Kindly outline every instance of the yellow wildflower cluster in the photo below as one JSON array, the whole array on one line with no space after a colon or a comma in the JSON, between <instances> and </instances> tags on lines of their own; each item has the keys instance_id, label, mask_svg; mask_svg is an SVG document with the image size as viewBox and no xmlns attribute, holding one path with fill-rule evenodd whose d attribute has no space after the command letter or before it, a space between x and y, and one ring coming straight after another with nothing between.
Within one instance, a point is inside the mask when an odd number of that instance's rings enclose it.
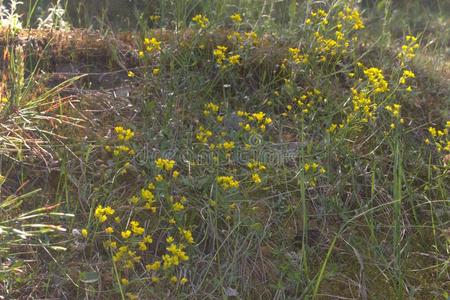
<instances>
[{"instance_id":1,"label":"yellow wildflower cluster","mask_svg":"<svg viewBox=\"0 0 450 300\"><path fill-rule=\"evenodd\" d=\"M117 157L121 155L122 154L124 154L132 156L135 154L135 151L129 147L124 145L120 145L115 147L112 153L113 153L113 155ZM107 146L105 148L109 153L110 151L111 147Z\"/></svg>"},{"instance_id":2,"label":"yellow wildflower cluster","mask_svg":"<svg viewBox=\"0 0 450 300\"><path fill-rule=\"evenodd\" d=\"M215 58L217 65L221 67L225 67L231 65L236 65L240 63L241 58L239 54L231 55L229 52L227 56L227 53L228 49L226 46L222 46L218 45L215 50L214 48L213 54Z\"/></svg>"},{"instance_id":3,"label":"yellow wildflower cluster","mask_svg":"<svg viewBox=\"0 0 450 300\"><path fill-rule=\"evenodd\" d=\"M292 104L288 104L286 107L286 111L281 115L287 117L291 112L296 112L298 109L302 114L307 114L316 102L320 102L324 99L323 98L321 94L321 91L317 89L312 89L314 90L309 90L307 91L302 95L298 97L293 97L292 100Z\"/></svg>"},{"instance_id":4,"label":"yellow wildflower cluster","mask_svg":"<svg viewBox=\"0 0 450 300\"><path fill-rule=\"evenodd\" d=\"M434 127L430 127L429 126L428 131L435 146L438 152L440 152L444 151L448 153L450 153L450 138L449 134L450 126L450 121L447 121L444 129L438 129ZM426 145L432 143L428 137L425 141Z\"/></svg>"},{"instance_id":5,"label":"yellow wildflower cluster","mask_svg":"<svg viewBox=\"0 0 450 300\"><path fill-rule=\"evenodd\" d=\"M418 42L416 37L409 35L407 36L406 37L406 42L403 46L402 44L401 50L398 56L402 63L403 66L406 60L407 61L411 60L415 57L415 53L419 46Z\"/></svg>"},{"instance_id":6,"label":"yellow wildflower cluster","mask_svg":"<svg viewBox=\"0 0 450 300\"><path fill-rule=\"evenodd\" d=\"M187 200L186 197L181 197L181 199L180 200L173 203L171 207L171 209L175 212L180 212L184 210L185 208L184 204L185 204ZM171 202L173 202L173 199L171 199Z\"/></svg>"},{"instance_id":7,"label":"yellow wildflower cluster","mask_svg":"<svg viewBox=\"0 0 450 300\"><path fill-rule=\"evenodd\" d=\"M218 105L211 102L204 105L203 115L206 117L211 116L213 116L218 123L220 123L222 122L224 118L223 116L219 114L219 109L220 109L219 105Z\"/></svg>"},{"instance_id":8,"label":"yellow wildflower cluster","mask_svg":"<svg viewBox=\"0 0 450 300\"><path fill-rule=\"evenodd\" d=\"M239 117L244 118L247 120L239 122L239 126L243 128L246 131L252 132L253 131L258 131L265 132L266 130L266 126L272 124L272 120L271 118L266 116L265 112L250 113L242 111L238 111L237 114Z\"/></svg>"},{"instance_id":9,"label":"yellow wildflower cluster","mask_svg":"<svg viewBox=\"0 0 450 300\"><path fill-rule=\"evenodd\" d=\"M179 231L180 233L186 241L186 242L190 244L194 244L194 241L192 233L190 230L186 230L182 228L179 228Z\"/></svg>"},{"instance_id":10,"label":"yellow wildflower cluster","mask_svg":"<svg viewBox=\"0 0 450 300\"><path fill-rule=\"evenodd\" d=\"M223 65L223 64L226 59L226 55L228 48L225 46L220 46L220 45L216 47L216 48L213 52L214 58L215 56L216 61L219 66Z\"/></svg>"},{"instance_id":11,"label":"yellow wildflower cluster","mask_svg":"<svg viewBox=\"0 0 450 300\"><path fill-rule=\"evenodd\" d=\"M158 22L161 18L161 16L157 15L153 15L149 16L149 19L153 22Z\"/></svg>"},{"instance_id":12,"label":"yellow wildflower cluster","mask_svg":"<svg viewBox=\"0 0 450 300\"><path fill-rule=\"evenodd\" d=\"M176 178L178 177L180 173L176 170L172 171L175 165L175 161L161 158L157 158L155 162L156 167L161 170L170 173L166 175L172 176L172 178ZM158 182L159 182L163 181L166 174L157 174L154 179Z\"/></svg>"},{"instance_id":13,"label":"yellow wildflower cluster","mask_svg":"<svg viewBox=\"0 0 450 300\"><path fill-rule=\"evenodd\" d=\"M157 53L161 51L161 42L159 41L154 37L150 38L145 38L144 41L145 50L149 53Z\"/></svg>"},{"instance_id":14,"label":"yellow wildflower cluster","mask_svg":"<svg viewBox=\"0 0 450 300\"><path fill-rule=\"evenodd\" d=\"M353 109L354 113L361 113L362 117L361 119L363 122L367 122L370 120L374 120L375 118L375 112L377 108L377 104L373 102L372 101L367 93L363 91L359 91L353 88L352 87L352 92L353 98L352 96Z\"/></svg>"},{"instance_id":15,"label":"yellow wildflower cluster","mask_svg":"<svg viewBox=\"0 0 450 300\"><path fill-rule=\"evenodd\" d=\"M406 80L409 78L415 78L415 74L412 71L408 70L404 70L402 75L399 81L400 84L406 84Z\"/></svg>"},{"instance_id":16,"label":"yellow wildflower cluster","mask_svg":"<svg viewBox=\"0 0 450 300\"><path fill-rule=\"evenodd\" d=\"M205 116L209 116L211 112L212 113L216 113L217 114L219 110L219 105L213 104L215 103L209 102L211 103L205 104L204 108L203 113Z\"/></svg>"},{"instance_id":17,"label":"yellow wildflower cluster","mask_svg":"<svg viewBox=\"0 0 450 300\"><path fill-rule=\"evenodd\" d=\"M332 56L336 56L339 52L340 48L344 46L340 43L336 40L329 38L324 37L321 33L317 31L317 32L314 33L318 46L314 49L317 53L321 54L320 61L324 62L325 60L326 62L326 54L330 54ZM348 46L349 45L344 43L344 45Z\"/></svg>"},{"instance_id":18,"label":"yellow wildflower cluster","mask_svg":"<svg viewBox=\"0 0 450 300\"><path fill-rule=\"evenodd\" d=\"M242 16L238 13L236 13L232 15L231 14L230 18L234 23L238 24L242 22Z\"/></svg>"},{"instance_id":19,"label":"yellow wildflower cluster","mask_svg":"<svg viewBox=\"0 0 450 300\"><path fill-rule=\"evenodd\" d=\"M260 184L262 181L261 177L259 173L263 172L266 170L266 166L260 162L255 161L251 161L247 163L248 170L249 169L251 172L251 180L256 184Z\"/></svg>"},{"instance_id":20,"label":"yellow wildflower cluster","mask_svg":"<svg viewBox=\"0 0 450 300\"><path fill-rule=\"evenodd\" d=\"M225 141L225 142L217 144L212 144L210 145L210 149L212 149L212 150L216 148L218 149L222 149L229 152L230 151L235 148L235 143L232 141Z\"/></svg>"},{"instance_id":21,"label":"yellow wildflower cluster","mask_svg":"<svg viewBox=\"0 0 450 300\"><path fill-rule=\"evenodd\" d=\"M140 262L141 258L141 256L137 255L136 251L131 250L127 245L126 245L119 247L118 251L113 255L112 260L116 263L121 262L121 264L125 270L130 269L132 269L135 265L136 264ZM124 278L122 278L122 284L124 285L128 285L128 279Z\"/></svg>"},{"instance_id":22,"label":"yellow wildflower cluster","mask_svg":"<svg viewBox=\"0 0 450 300\"><path fill-rule=\"evenodd\" d=\"M310 17L305 20L305 22L307 25L314 24L318 24L327 25L328 23L327 17L328 15L323 9L319 9L315 11L313 11L311 12Z\"/></svg>"},{"instance_id":23,"label":"yellow wildflower cluster","mask_svg":"<svg viewBox=\"0 0 450 300\"><path fill-rule=\"evenodd\" d=\"M312 12L310 16L306 21L306 25L318 25L320 26L309 27L314 30L313 35L315 39L315 45L314 50L318 55L318 59L321 63L327 61L327 56L335 57L339 54L343 54L347 53L352 41L357 42L357 36L352 36L354 31L363 29L365 27L358 10L354 8L345 7L336 15L330 14L321 9ZM331 30L326 28L329 22L329 20L334 21L336 25ZM333 36L330 35L333 31Z\"/></svg>"},{"instance_id":24,"label":"yellow wildflower cluster","mask_svg":"<svg viewBox=\"0 0 450 300\"><path fill-rule=\"evenodd\" d=\"M399 84L404 85L407 83L407 79L410 78L415 78L415 74L412 71L408 70L404 70L402 75L400 79L399 80ZM409 86L405 89L409 92L411 92L413 87Z\"/></svg>"},{"instance_id":25,"label":"yellow wildflower cluster","mask_svg":"<svg viewBox=\"0 0 450 300\"><path fill-rule=\"evenodd\" d=\"M217 178L216 176L216 181L224 190L228 190L234 188L238 188L239 186L239 182L236 180L235 180L233 176L218 176Z\"/></svg>"},{"instance_id":26,"label":"yellow wildflower cluster","mask_svg":"<svg viewBox=\"0 0 450 300\"><path fill-rule=\"evenodd\" d=\"M156 213L157 208L155 202L155 197L153 191L155 189L155 185L153 183L149 183L146 188L142 188L140 193L142 198L145 203L144 208L152 213ZM137 196L133 196L131 202L136 205L139 201L139 199Z\"/></svg>"},{"instance_id":27,"label":"yellow wildflower cluster","mask_svg":"<svg viewBox=\"0 0 450 300\"><path fill-rule=\"evenodd\" d=\"M206 28L209 22L209 19L207 17L200 14L198 14L192 18L192 21L199 25L202 28Z\"/></svg>"},{"instance_id":28,"label":"yellow wildflower cluster","mask_svg":"<svg viewBox=\"0 0 450 300\"><path fill-rule=\"evenodd\" d=\"M233 31L227 35L227 39L234 44L236 44L241 50L245 47L252 46L257 46L259 42L259 41L258 37L256 33L252 31L248 32L241 32Z\"/></svg>"},{"instance_id":29,"label":"yellow wildflower cluster","mask_svg":"<svg viewBox=\"0 0 450 300\"><path fill-rule=\"evenodd\" d=\"M354 30L360 30L365 28L365 26L361 18L359 11L355 8L345 7L343 10L338 13L338 17L343 20L349 23L351 23L353 31Z\"/></svg>"},{"instance_id":30,"label":"yellow wildflower cluster","mask_svg":"<svg viewBox=\"0 0 450 300\"><path fill-rule=\"evenodd\" d=\"M318 163L314 162L312 163L305 163L303 168L305 172L312 172L314 173L318 171L322 174L326 173L326 172L325 168L320 166Z\"/></svg>"},{"instance_id":31,"label":"yellow wildflower cluster","mask_svg":"<svg viewBox=\"0 0 450 300\"><path fill-rule=\"evenodd\" d=\"M388 105L384 108L388 111L395 117L398 118L400 117L400 113L401 105L399 104L394 104L391 106L392 105Z\"/></svg>"},{"instance_id":32,"label":"yellow wildflower cluster","mask_svg":"<svg viewBox=\"0 0 450 300\"><path fill-rule=\"evenodd\" d=\"M308 162L303 165L303 170L305 173L305 177L306 175L308 179L309 178L306 182L308 184L312 187L316 186L317 179L321 174L325 174L326 173L326 169L322 166L319 164L315 162Z\"/></svg>"},{"instance_id":33,"label":"yellow wildflower cluster","mask_svg":"<svg viewBox=\"0 0 450 300\"><path fill-rule=\"evenodd\" d=\"M390 114L402 124L404 123L404 119L403 118L402 119L400 114L401 106L400 104L395 104L391 105L387 105L385 108ZM393 130L396 126L395 123L391 123L390 126Z\"/></svg>"},{"instance_id":34,"label":"yellow wildflower cluster","mask_svg":"<svg viewBox=\"0 0 450 300\"><path fill-rule=\"evenodd\" d=\"M1 97L0 100L0 113L3 109L4 111L4 109L9 101L6 97Z\"/></svg>"},{"instance_id":35,"label":"yellow wildflower cluster","mask_svg":"<svg viewBox=\"0 0 450 300\"><path fill-rule=\"evenodd\" d=\"M111 216L115 214L115 210L113 209L109 206L103 207L102 205L98 205L96 209L95 210L94 216L102 223L106 222L108 218L108 216Z\"/></svg>"},{"instance_id":36,"label":"yellow wildflower cluster","mask_svg":"<svg viewBox=\"0 0 450 300\"><path fill-rule=\"evenodd\" d=\"M377 68L373 67L365 70L364 69L364 74L367 76L369 81L372 86L373 90L373 93L377 94L389 91L388 84L384 77L382 70L381 70Z\"/></svg>"},{"instance_id":37,"label":"yellow wildflower cluster","mask_svg":"<svg viewBox=\"0 0 450 300\"><path fill-rule=\"evenodd\" d=\"M139 222L137 221L131 221L130 224L131 228L131 232L136 235L142 235L145 231L146 230L142 227L141 227Z\"/></svg>"},{"instance_id":38,"label":"yellow wildflower cluster","mask_svg":"<svg viewBox=\"0 0 450 300\"><path fill-rule=\"evenodd\" d=\"M134 132L130 129L126 129L122 128L124 127L118 126L114 128L117 135L118 140L121 141L128 141L134 137Z\"/></svg>"},{"instance_id":39,"label":"yellow wildflower cluster","mask_svg":"<svg viewBox=\"0 0 450 300\"><path fill-rule=\"evenodd\" d=\"M181 244L177 245L176 243L172 242L171 241L169 245L166 249L168 253L163 255L162 254L163 265L163 269L166 270L172 267L177 266L182 262L185 261L189 260L189 257L184 250L185 245ZM168 241L172 239L170 239L165 240Z\"/></svg>"},{"instance_id":40,"label":"yellow wildflower cluster","mask_svg":"<svg viewBox=\"0 0 450 300\"><path fill-rule=\"evenodd\" d=\"M174 168L175 162L174 160L170 160L161 158L159 158L155 161L156 167L162 170L169 171L170 171Z\"/></svg>"},{"instance_id":41,"label":"yellow wildflower cluster","mask_svg":"<svg viewBox=\"0 0 450 300\"><path fill-rule=\"evenodd\" d=\"M187 253L187 246L195 243L192 231L184 227L182 223L185 218L182 211L186 210L186 197L177 195L171 196L170 180L161 185L151 182L141 189L140 194L132 196L129 201L132 209L127 208L124 212L127 216L128 222L121 227L121 220L118 216L114 217L113 222L102 226L107 238L102 244L112 252L112 259L116 266L120 277L120 284L126 288L131 282L130 276L135 273L134 270L145 265L145 270L148 274L149 281L157 285L162 277L184 285L188 280L185 276L178 277L174 275L180 271L175 268L190 259ZM154 165L159 172L172 172L173 177L177 177L180 173L175 170L175 161L161 158L157 158ZM115 210L109 206L104 207L100 204L96 209L94 215L100 224L105 223L109 217L116 214ZM161 199L161 214L154 219L149 219L147 215L140 215L149 209L152 213L156 212L156 199ZM153 236L156 232L167 237L165 243L159 243L153 246ZM162 223L166 224L162 233L158 225ZM152 256L149 253L160 253ZM142 225L140 220L145 220Z\"/></svg>"},{"instance_id":42,"label":"yellow wildflower cluster","mask_svg":"<svg viewBox=\"0 0 450 300\"><path fill-rule=\"evenodd\" d=\"M203 143L207 143L209 138L212 137L212 131L211 131L207 129L202 126L201 125L197 134L196 133L196 138L199 142Z\"/></svg>"},{"instance_id":43,"label":"yellow wildflower cluster","mask_svg":"<svg viewBox=\"0 0 450 300\"><path fill-rule=\"evenodd\" d=\"M338 125L334 123L332 123L326 130L327 132L331 134L332 133L334 133L338 127Z\"/></svg>"},{"instance_id":44,"label":"yellow wildflower cluster","mask_svg":"<svg viewBox=\"0 0 450 300\"><path fill-rule=\"evenodd\" d=\"M306 54L301 54L300 49L298 48L289 48L290 58L295 64L299 64L301 63L305 64L308 63L309 59L309 56Z\"/></svg>"},{"instance_id":45,"label":"yellow wildflower cluster","mask_svg":"<svg viewBox=\"0 0 450 300\"><path fill-rule=\"evenodd\" d=\"M130 147L128 143L132 140L135 134L131 129L126 129L121 126L117 126L113 129L117 135L117 140L120 145L112 146L109 145L105 146L105 150L110 153L115 157L120 158L124 156L134 156L136 151ZM131 166L130 162L125 162L121 165L122 169L121 174L125 174Z\"/></svg>"}]
</instances>

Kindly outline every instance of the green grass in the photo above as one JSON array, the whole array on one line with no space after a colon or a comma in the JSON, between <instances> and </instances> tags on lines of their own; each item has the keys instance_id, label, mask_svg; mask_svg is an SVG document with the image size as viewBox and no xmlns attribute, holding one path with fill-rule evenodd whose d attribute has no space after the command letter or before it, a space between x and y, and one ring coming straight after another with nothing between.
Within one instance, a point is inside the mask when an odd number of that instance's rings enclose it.
<instances>
[{"instance_id":1,"label":"green grass","mask_svg":"<svg viewBox=\"0 0 450 300\"><path fill-rule=\"evenodd\" d=\"M131 55L144 51L139 67L112 92L99 88L93 93L83 91L86 80L76 77L53 87L40 72L45 66L22 53L29 51L8 44L9 55L0 91L8 101L0 105L0 222L0 252L0 299L65 297L72 299L200 299L446 299L448 291L449 162L447 149L450 85L443 65L448 64L448 31L444 25L448 5L441 0L424 5L421 1L395 2L381 1L374 7L364 6L361 13L367 29L345 31L345 35L359 38L331 56L313 33L318 29L325 38L335 39L336 18L347 1L327 1L326 6L310 1L296 5L296 1L191 1L151 1L139 8L131 18L113 25L135 30L136 48ZM66 7L73 24L110 31L108 18L122 7L96 5L102 13L93 24L86 5L75 1ZM146 270L146 265L161 259L170 245L181 246L190 258L166 269ZM420 46L414 59L401 62L397 56L408 34L417 35ZM375 92L366 70L378 67L389 85L389 91ZM127 254L115 261L118 251L103 244L114 241L141 256L127 269ZM136 221L154 241L141 251L142 236L136 232L126 239L120 233L133 228L130 221ZM227 45L226 57L240 54L240 64L223 66L213 52L220 45ZM243 40L241 48L226 38L232 31L257 33L258 40ZM319 8L326 10L328 25L308 25L306 19ZM223 188L217 176L230 176L239 181L239 188ZM111 206L116 212L101 223L97 206ZM146 51L145 37L161 40L161 50ZM295 46L310 59L298 63L287 49ZM175 167L162 170L154 163L160 157L174 160ZM153 182L155 202L147 201L141 190ZM205 29L190 20L199 13L210 18ZM407 78L408 85L398 84L404 69L412 70L417 78ZM119 139L118 125L135 133L129 140ZM113 155L117 146L127 146L136 153ZM262 123L238 111L265 114ZM228 16L240 12L244 21L236 26ZM265 170L247 166L251 158L265 165ZM212 133L206 141L198 137L202 126ZM38 1L25 9L37 13L43 4ZM190 244L180 228L192 232L194 242ZM218 149L216 145L233 142L233 150ZM17 238L25 228L33 237L29 239ZM365 97L358 104L352 86ZM429 126L443 132L433 139ZM143 206L148 202L157 208L153 213ZM390 108L401 103L398 117ZM149 15L160 15L160 21L149 21ZM104 232L109 225L115 229L111 235ZM129 96L119 96L122 90L131 91ZM34 24L34 18L27 15L27 23ZM159 277L160 283L152 282L151 277ZM248 122L252 130L243 129Z\"/></svg>"}]
</instances>

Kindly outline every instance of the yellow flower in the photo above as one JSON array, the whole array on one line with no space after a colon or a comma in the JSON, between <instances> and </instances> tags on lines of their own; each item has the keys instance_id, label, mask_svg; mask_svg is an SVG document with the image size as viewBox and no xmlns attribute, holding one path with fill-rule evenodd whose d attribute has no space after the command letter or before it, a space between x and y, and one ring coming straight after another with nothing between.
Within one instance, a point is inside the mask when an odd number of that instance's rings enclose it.
<instances>
[{"instance_id":1,"label":"yellow flower","mask_svg":"<svg viewBox=\"0 0 450 300\"><path fill-rule=\"evenodd\" d=\"M381 93L385 92L389 90L387 81L384 78L383 74L381 70L377 68L371 68L364 70L364 74L368 77L369 81L372 85L374 89L374 93Z\"/></svg>"},{"instance_id":2,"label":"yellow flower","mask_svg":"<svg viewBox=\"0 0 450 300\"><path fill-rule=\"evenodd\" d=\"M174 171L172 175L174 177L172 178L176 178L180 175L179 171Z\"/></svg>"},{"instance_id":3,"label":"yellow flower","mask_svg":"<svg viewBox=\"0 0 450 300\"><path fill-rule=\"evenodd\" d=\"M193 244L194 242L193 235L192 237L192 232L189 230L185 230L180 228L179 231L180 229L180 231L183 235L185 239L189 244Z\"/></svg>"},{"instance_id":4,"label":"yellow flower","mask_svg":"<svg viewBox=\"0 0 450 300\"><path fill-rule=\"evenodd\" d=\"M229 63L233 65L235 65L239 64L240 60L240 55L236 54L238 55L229 56L228 59Z\"/></svg>"},{"instance_id":5,"label":"yellow flower","mask_svg":"<svg viewBox=\"0 0 450 300\"><path fill-rule=\"evenodd\" d=\"M305 64L308 63L309 59L309 56L306 54L301 54L299 48L289 48L288 51L289 51L291 60L296 64L300 64L301 63Z\"/></svg>"},{"instance_id":6,"label":"yellow flower","mask_svg":"<svg viewBox=\"0 0 450 300\"><path fill-rule=\"evenodd\" d=\"M223 143L223 146L224 150L232 150L234 148L235 144L233 141L227 141Z\"/></svg>"},{"instance_id":7,"label":"yellow flower","mask_svg":"<svg viewBox=\"0 0 450 300\"><path fill-rule=\"evenodd\" d=\"M155 180L158 182L160 182L164 180L164 177L160 174L156 176L155 175Z\"/></svg>"},{"instance_id":8,"label":"yellow flower","mask_svg":"<svg viewBox=\"0 0 450 300\"><path fill-rule=\"evenodd\" d=\"M94 216L102 223L106 221L108 217L108 215L113 215L115 212L116 211L109 206L106 206L105 209L102 205L98 205L96 209L95 208Z\"/></svg>"},{"instance_id":9,"label":"yellow flower","mask_svg":"<svg viewBox=\"0 0 450 300\"><path fill-rule=\"evenodd\" d=\"M122 285L127 286L129 284L129 280L125 278L122 278L121 281Z\"/></svg>"},{"instance_id":10,"label":"yellow flower","mask_svg":"<svg viewBox=\"0 0 450 300\"><path fill-rule=\"evenodd\" d=\"M185 208L184 205L179 202L175 202L172 206L172 210L176 212L182 211Z\"/></svg>"},{"instance_id":11,"label":"yellow flower","mask_svg":"<svg viewBox=\"0 0 450 300\"><path fill-rule=\"evenodd\" d=\"M144 251L146 251L148 249L147 245L143 242L139 242L138 245L139 246L139 250Z\"/></svg>"},{"instance_id":12,"label":"yellow flower","mask_svg":"<svg viewBox=\"0 0 450 300\"><path fill-rule=\"evenodd\" d=\"M155 283L159 283L160 279L158 277L154 276L152 276L151 279L152 282Z\"/></svg>"},{"instance_id":13,"label":"yellow flower","mask_svg":"<svg viewBox=\"0 0 450 300\"><path fill-rule=\"evenodd\" d=\"M130 202L134 205L136 205L139 201L139 197L135 196L133 196L130 198Z\"/></svg>"},{"instance_id":14,"label":"yellow flower","mask_svg":"<svg viewBox=\"0 0 450 300\"><path fill-rule=\"evenodd\" d=\"M105 230L106 233L108 234L112 234L114 231L115 230L111 227L107 227Z\"/></svg>"},{"instance_id":15,"label":"yellow flower","mask_svg":"<svg viewBox=\"0 0 450 300\"><path fill-rule=\"evenodd\" d=\"M217 183L225 190L227 190L233 188L238 188L239 186L239 182L236 180L234 180L233 176L218 176L216 179Z\"/></svg>"},{"instance_id":16,"label":"yellow flower","mask_svg":"<svg viewBox=\"0 0 450 300\"><path fill-rule=\"evenodd\" d=\"M133 138L134 136L134 132L130 129L124 129L124 128L120 126L116 126L118 127L115 127L115 131L120 141L127 141ZM129 152L129 148L125 146L120 146L119 145L118 150L125 152Z\"/></svg>"},{"instance_id":17,"label":"yellow flower","mask_svg":"<svg viewBox=\"0 0 450 300\"><path fill-rule=\"evenodd\" d=\"M335 124L333 123L327 130L328 133L333 133L337 128L337 124Z\"/></svg>"},{"instance_id":18,"label":"yellow flower","mask_svg":"<svg viewBox=\"0 0 450 300\"><path fill-rule=\"evenodd\" d=\"M196 23L202 28L206 28L208 24L209 20L207 17L200 14L198 14L192 18L192 21Z\"/></svg>"},{"instance_id":19,"label":"yellow flower","mask_svg":"<svg viewBox=\"0 0 450 300\"><path fill-rule=\"evenodd\" d=\"M310 168L310 164L309 163L305 163L304 166L305 173L306 172L308 172Z\"/></svg>"},{"instance_id":20,"label":"yellow flower","mask_svg":"<svg viewBox=\"0 0 450 300\"><path fill-rule=\"evenodd\" d=\"M121 234L122 238L127 239L130 237L132 232L129 230L125 230L127 231L122 231Z\"/></svg>"},{"instance_id":21,"label":"yellow flower","mask_svg":"<svg viewBox=\"0 0 450 300\"><path fill-rule=\"evenodd\" d=\"M255 173L253 174L252 175L252 181L256 184L257 184L261 183L261 179L259 175L260 174Z\"/></svg>"},{"instance_id":22,"label":"yellow flower","mask_svg":"<svg viewBox=\"0 0 450 300\"><path fill-rule=\"evenodd\" d=\"M170 160L161 158L158 158L155 162L156 166L160 169L162 170L169 171L173 169L175 164L175 162L174 160Z\"/></svg>"},{"instance_id":23,"label":"yellow flower","mask_svg":"<svg viewBox=\"0 0 450 300\"><path fill-rule=\"evenodd\" d=\"M236 14L231 15L230 18L234 23L240 23L242 22L242 18L240 14L238 13L234 13Z\"/></svg>"},{"instance_id":24,"label":"yellow flower","mask_svg":"<svg viewBox=\"0 0 450 300\"><path fill-rule=\"evenodd\" d=\"M126 292L126 296L127 296L129 300L137 300L139 299L137 295L130 292L128 292L127 294Z\"/></svg>"},{"instance_id":25,"label":"yellow flower","mask_svg":"<svg viewBox=\"0 0 450 300\"><path fill-rule=\"evenodd\" d=\"M143 238L143 242L149 244L151 244L153 241L152 237L149 235L147 235Z\"/></svg>"},{"instance_id":26,"label":"yellow flower","mask_svg":"<svg viewBox=\"0 0 450 300\"><path fill-rule=\"evenodd\" d=\"M149 271L157 271L159 270L161 266L161 262L159 261L155 261L154 263L148 264L146 266L146 270Z\"/></svg>"},{"instance_id":27,"label":"yellow flower","mask_svg":"<svg viewBox=\"0 0 450 300\"><path fill-rule=\"evenodd\" d=\"M153 53L151 52L157 52L161 50L161 42L157 40L157 39L153 37L154 38L148 39L150 38L145 38L144 40L144 44L146 47L147 52Z\"/></svg>"},{"instance_id":28,"label":"yellow flower","mask_svg":"<svg viewBox=\"0 0 450 300\"><path fill-rule=\"evenodd\" d=\"M131 229L132 232L137 235L141 235L143 234L145 230L144 228L139 226L139 222L137 221L131 221L130 224L132 228Z\"/></svg>"},{"instance_id":29,"label":"yellow flower","mask_svg":"<svg viewBox=\"0 0 450 300\"><path fill-rule=\"evenodd\" d=\"M171 282L175 284L179 281L178 280L176 276L172 276L170 279Z\"/></svg>"},{"instance_id":30,"label":"yellow flower","mask_svg":"<svg viewBox=\"0 0 450 300\"><path fill-rule=\"evenodd\" d=\"M180 279L180 283L183 285L187 283L188 281L189 280L185 277L183 277Z\"/></svg>"},{"instance_id":31,"label":"yellow flower","mask_svg":"<svg viewBox=\"0 0 450 300\"><path fill-rule=\"evenodd\" d=\"M216 61L219 66L223 65L224 60L225 62L226 57L227 47L218 45L220 46L215 47L217 48L213 51L214 58L215 56Z\"/></svg>"},{"instance_id":32,"label":"yellow flower","mask_svg":"<svg viewBox=\"0 0 450 300\"><path fill-rule=\"evenodd\" d=\"M150 20L154 22L155 22L159 21L161 17L158 15L153 15L149 17Z\"/></svg>"},{"instance_id":33,"label":"yellow flower","mask_svg":"<svg viewBox=\"0 0 450 300\"><path fill-rule=\"evenodd\" d=\"M88 230L84 228L81 230L81 232L82 236L86 238L87 238L88 234Z\"/></svg>"},{"instance_id":34,"label":"yellow flower","mask_svg":"<svg viewBox=\"0 0 450 300\"><path fill-rule=\"evenodd\" d=\"M128 71L128 77L133 78L135 77L135 73L131 71Z\"/></svg>"},{"instance_id":35,"label":"yellow flower","mask_svg":"<svg viewBox=\"0 0 450 300\"><path fill-rule=\"evenodd\" d=\"M159 68L155 68L152 70L152 74L155 76L156 76L160 73L160 69Z\"/></svg>"}]
</instances>

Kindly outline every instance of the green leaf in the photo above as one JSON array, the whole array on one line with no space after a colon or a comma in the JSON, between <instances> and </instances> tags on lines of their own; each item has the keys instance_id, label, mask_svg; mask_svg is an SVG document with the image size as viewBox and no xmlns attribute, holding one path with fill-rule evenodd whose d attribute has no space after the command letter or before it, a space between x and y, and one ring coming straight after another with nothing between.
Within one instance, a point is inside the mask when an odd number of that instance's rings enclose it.
<instances>
[{"instance_id":1,"label":"green leaf","mask_svg":"<svg viewBox=\"0 0 450 300\"><path fill-rule=\"evenodd\" d=\"M91 271L93 272L81 272L80 275L80 281L84 283L94 283L98 281L99 280L99 276L97 272Z\"/></svg>"}]
</instances>

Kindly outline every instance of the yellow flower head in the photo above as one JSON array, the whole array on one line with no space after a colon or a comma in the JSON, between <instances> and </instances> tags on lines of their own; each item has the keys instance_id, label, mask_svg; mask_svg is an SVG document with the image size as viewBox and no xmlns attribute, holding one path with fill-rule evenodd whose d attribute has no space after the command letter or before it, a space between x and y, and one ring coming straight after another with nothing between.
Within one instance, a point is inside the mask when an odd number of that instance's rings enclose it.
<instances>
[{"instance_id":1,"label":"yellow flower head","mask_svg":"<svg viewBox=\"0 0 450 300\"><path fill-rule=\"evenodd\" d=\"M206 28L209 22L209 19L207 17L200 14L198 14L192 18L192 21L196 23L202 28Z\"/></svg>"},{"instance_id":2,"label":"yellow flower head","mask_svg":"<svg viewBox=\"0 0 450 300\"><path fill-rule=\"evenodd\" d=\"M231 14L230 18L233 22L237 24L242 22L242 16L238 13L236 13L232 15Z\"/></svg>"},{"instance_id":3,"label":"yellow flower head","mask_svg":"<svg viewBox=\"0 0 450 300\"><path fill-rule=\"evenodd\" d=\"M161 158L159 158L155 161L156 167L162 170L169 171L173 169L175 164L175 162L174 160L170 160Z\"/></svg>"},{"instance_id":4,"label":"yellow flower head","mask_svg":"<svg viewBox=\"0 0 450 300\"><path fill-rule=\"evenodd\" d=\"M128 239L131 235L132 232L129 230L125 230L127 231L123 231L122 230L121 235L123 239Z\"/></svg>"}]
</instances>

